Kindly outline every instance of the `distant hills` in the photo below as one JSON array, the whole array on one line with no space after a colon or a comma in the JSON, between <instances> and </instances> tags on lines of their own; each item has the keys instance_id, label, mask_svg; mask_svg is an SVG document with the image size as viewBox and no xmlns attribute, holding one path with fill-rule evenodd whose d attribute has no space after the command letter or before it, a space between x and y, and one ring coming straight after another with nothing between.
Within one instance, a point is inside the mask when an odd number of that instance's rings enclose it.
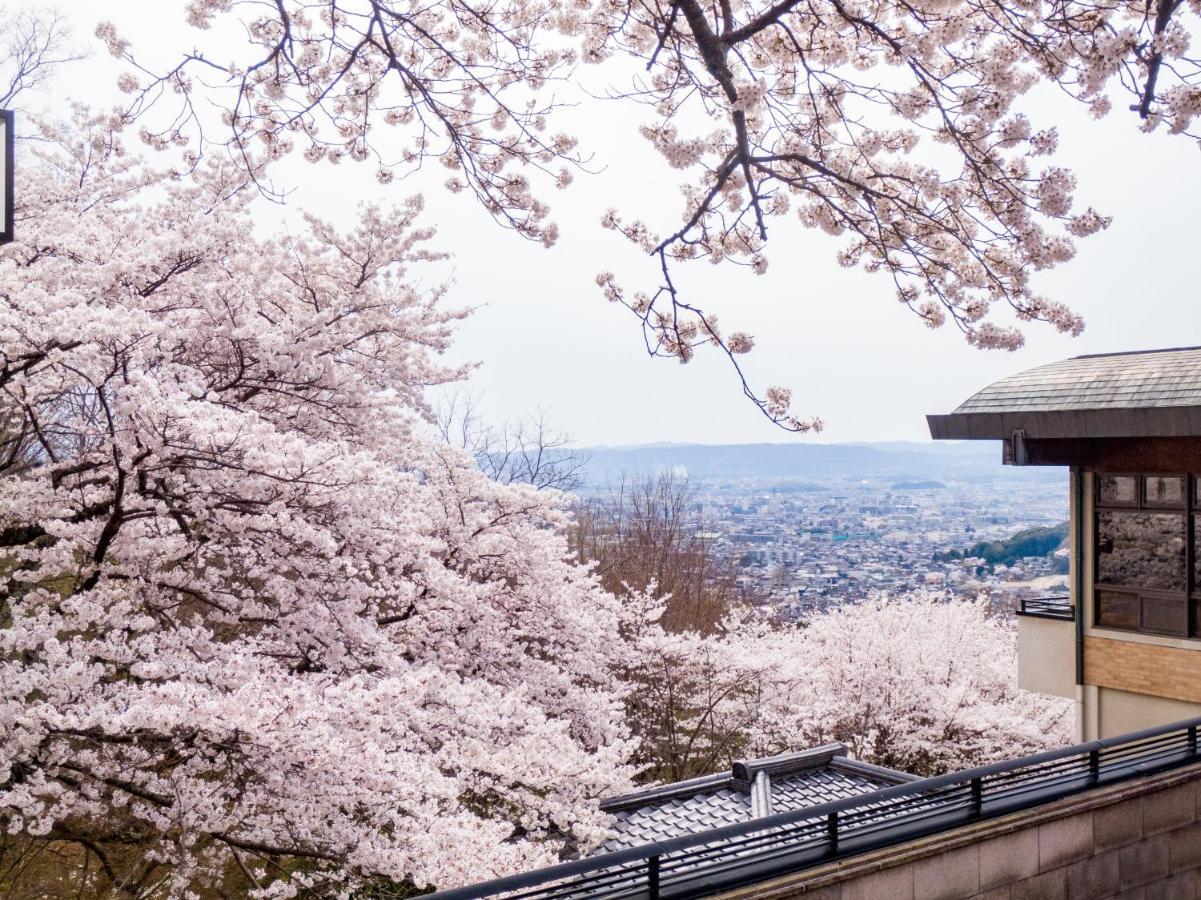
<instances>
[{"instance_id":1,"label":"distant hills","mask_svg":"<svg viewBox=\"0 0 1201 900\"><path fill-rule=\"evenodd\" d=\"M1066 481L1066 471L1061 468L1026 467L1020 468L1002 466L999 441L974 442L786 443L722 444L659 444L625 447L585 447L588 459L584 474L589 485L601 485L634 473L654 473L675 468L695 481L752 480L770 484L853 478L885 479L898 484L955 481L992 481L1002 479Z\"/></svg>"},{"instance_id":2,"label":"distant hills","mask_svg":"<svg viewBox=\"0 0 1201 900\"><path fill-rule=\"evenodd\" d=\"M977 543L961 552L955 550L934 554L935 561L947 561L960 558L982 558L989 566L1012 565L1022 558L1048 556L1067 544L1069 523L1065 522L1054 526L1025 529L1004 540ZM1065 559L1061 571L1067 571Z\"/></svg>"}]
</instances>

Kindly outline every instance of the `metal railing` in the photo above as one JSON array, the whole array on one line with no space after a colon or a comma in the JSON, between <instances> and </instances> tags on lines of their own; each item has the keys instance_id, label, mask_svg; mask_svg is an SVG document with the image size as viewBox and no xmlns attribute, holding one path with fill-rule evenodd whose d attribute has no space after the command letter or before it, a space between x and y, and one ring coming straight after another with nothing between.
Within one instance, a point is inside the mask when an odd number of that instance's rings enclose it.
<instances>
[{"instance_id":1,"label":"metal railing","mask_svg":"<svg viewBox=\"0 0 1201 900\"><path fill-rule=\"evenodd\" d=\"M1074 609L1069 597L1064 596L1060 597L1051 597L1027 599L1021 599L1018 613L1022 615L1069 620L1074 619Z\"/></svg>"},{"instance_id":2,"label":"metal railing","mask_svg":"<svg viewBox=\"0 0 1201 900\"><path fill-rule=\"evenodd\" d=\"M540 870L434 894L430 900L466 900L503 895L507 898L562 900L569 898L636 898L650 900L704 896L722 890L757 884L767 879L804 870L820 864L1058 800L1089 789L1197 763L1199 717L1174 724L891 787L863 795L553 866Z\"/></svg>"}]
</instances>

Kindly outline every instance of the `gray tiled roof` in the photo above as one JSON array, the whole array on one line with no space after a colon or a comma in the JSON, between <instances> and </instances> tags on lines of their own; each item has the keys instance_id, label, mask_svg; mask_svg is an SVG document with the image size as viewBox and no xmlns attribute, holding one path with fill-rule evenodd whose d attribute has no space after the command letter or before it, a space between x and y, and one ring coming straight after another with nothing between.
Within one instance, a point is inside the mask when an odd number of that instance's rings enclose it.
<instances>
[{"instance_id":1,"label":"gray tiled roof","mask_svg":"<svg viewBox=\"0 0 1201 900\"><path fill-rule=\"evenodd\" d=\"M1002 379L976 393L957 408L953 414L1100 409L1135 409L1155 407L1201 406L1201 348L1176 349L1087 356L1081 356L1031 369Z\"/></svg>"},{"instance_id":2,"label":"gray tiled roof","mask_svg":"<svg viewBox=\"0 0 1201 900\"><path fill-rule=\"evenodd\" d=\"M771 778L771 809L773 813L804 808L870 792L899 781L882 781L876 776L861 775L854 772L837 768L828 768L785 777L775 776Z\"/></svg>"},{"instance_id":3,"label":"gray tiled roof","mask_svg":"<svg viewBox=\"0 0 1201 900\"><path fill-rule=\"evenodd\" d=\"M750 792L723 787L710 791L702 790L693 795L654 801L632 809L615 811L613 833L601 849L601 853L648 843L652 843L685 834L703 831L750 820L752 811Z\"/></svg>"},{"instance_id":4,"label":"gray tiled roof","mask_svg":"<svg viewBox=\"0 0 1201 900\"><path fill-rule=\"evenodd\" d=\"M889 785L915 780L912 776L847 759L843 744L833 744L806 751L737 763L730 773L668 784L608 799L601 806L615 817L610 836L598 852L613 851L731 825L767 815L819 805L826 802L869 793Z\"/></svg>"}]
</instances>

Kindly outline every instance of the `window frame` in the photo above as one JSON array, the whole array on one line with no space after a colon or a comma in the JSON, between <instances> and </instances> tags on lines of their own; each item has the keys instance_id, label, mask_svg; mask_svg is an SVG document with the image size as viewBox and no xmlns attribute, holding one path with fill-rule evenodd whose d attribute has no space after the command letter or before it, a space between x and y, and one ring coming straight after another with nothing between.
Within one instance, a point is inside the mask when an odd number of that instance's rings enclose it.
<instances>
[{"instance_id":1,"label":"window frame","mask_svg":"<svg viewBox=\"0 0 1201 900\"><path fill-rule=\"evenodd\" d=\"M1193 542L1195 533L1195 518L1201 515L1201 478L1191 473L1155 471L1125 472L1099 472L1093 471L1091 598L1094 627L1117 631L1183 639L1201 637L1201 577L1194 571L1195 555ZM1176 513L1183 517L1185 587L1182 591L1105 583L1098 580L1101 551L1100 515L1107 511L1117 512ZM1138 627L1134 628L1101 623L1100 592L1135 596L1138 601ZM1183 480L1183 503L1172 505L1155 505L1148 501L1147 483L1150 478L1179 478ZM1146 604L1144 598L1151 601L1179 603L1178 630L1170 631L1148 627L1146 623ZM1107 477L1132 477L1136 479L1135 501L1131 503L1103 502L1101 491L1102 479Z\"/></svg>"},{"instance_id":2,"label":"window frame","mask_svg":"<svg viewBox=\"0 0 1201 900\"><path fill-rule=\"evenodd\" d=\"M1183 511L1187 513L1191 511L1189 501L1191 494L1192 483L1188 474L1181 475L1174 473L1169 474L1153 473L1143 473L1138 476L1139 511ZM1147 481L1152 478L1181 478L1184 482L1182 490L1182 501L1177 504L1152 504L1147 497Z\"/></svg>"},{"instance_id":3,"label":"window frame","mask_svg":"<svg viewBox=\"0 0 1201 900\"><path fill-rule=\"evenodd\" d=\"M1142 489L1142 474L1119 473L1106 473L1094 472L1093 484L1094 502L1094 511L1101 509L1113 509L1117 510L1141 508L1140 501ZM1107 478L1128 477L1135 479L1135 497L1130 503L1105 503L1101 497L1101 479Z\"/></svg>"}]
</instances>

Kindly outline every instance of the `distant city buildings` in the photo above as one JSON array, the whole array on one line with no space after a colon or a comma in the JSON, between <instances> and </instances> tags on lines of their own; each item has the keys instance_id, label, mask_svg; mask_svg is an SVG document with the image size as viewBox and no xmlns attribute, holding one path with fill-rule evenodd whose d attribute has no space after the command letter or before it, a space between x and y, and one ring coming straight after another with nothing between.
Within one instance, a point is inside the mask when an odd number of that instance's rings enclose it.
<instances>
[{"instance_id":1,"label":"distant city buildings","mask_svg":"<svg viewBox=\"0 0 1201 900\"><path fill-rule=\"evenodd\" d=\"M696 483L695 527L721 560L735 567L741 595L777 618L797 619L832 605L858 600L874 592L902 593L918 590L938 590L964 596L991 594L1001 606L1015 605L1020 598L1066 589L1066 575L1054 573L1054 559L1041 555L994 566L979 558L935 558L961 552L982 541L1003 540L1024 529L1057 524L1063 520L1067 494L1067 479L1059 486L1042 481L896 483L877 480L831 479L823 485L808 483L798 490L785 483L767 486L750 479Z\"/></svg>"}]
</instances>

